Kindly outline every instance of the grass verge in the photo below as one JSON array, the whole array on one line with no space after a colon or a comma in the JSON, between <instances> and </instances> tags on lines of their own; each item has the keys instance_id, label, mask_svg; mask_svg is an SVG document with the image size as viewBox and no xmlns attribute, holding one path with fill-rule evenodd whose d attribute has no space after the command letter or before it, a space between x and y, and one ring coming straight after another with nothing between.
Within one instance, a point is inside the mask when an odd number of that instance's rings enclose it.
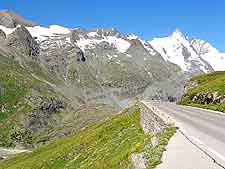
<instances>
[{"instance_id":1,"label":"grass verge","mask_svg":"<svg viewBox=\"0 0 225 169\"><path fill-rule=\"evenodd\" d=\"M73 135L59 140L47 145L43 146L36 150L31 153L26 153L17 155L11 158L0 163L0 168L9 169L19 169L17 168L30 169L44 168L59 169L66 168L70 169L89 168L129 168L130 164L129 160L129 156L134 152L138 152L142 150L146 137L140 125L140 109L136 107L132 107L134 108L127 109L121 114L113 117L103 122L100 122L83 130L78 132Z\"/></svg>"},{"instance_id":2,"label":"grass verge","mask_svg":"<svg viewBox=\"0 0 225 169\"><path fill-rule=\"evenodd\" d=\"M166 146L167 146L170 139L176 132L176 128L175 127L172 127L168 128L162 133L156 135L156 136L159 140L159 144L158 145L154 147L149 144L146 144L145 148L144 146L144 151L146 159L147 159L148 163L151 168L154 168L161 163L162 163L161 159L164 151L166 151Z\"/></svg>"}]
</instances>

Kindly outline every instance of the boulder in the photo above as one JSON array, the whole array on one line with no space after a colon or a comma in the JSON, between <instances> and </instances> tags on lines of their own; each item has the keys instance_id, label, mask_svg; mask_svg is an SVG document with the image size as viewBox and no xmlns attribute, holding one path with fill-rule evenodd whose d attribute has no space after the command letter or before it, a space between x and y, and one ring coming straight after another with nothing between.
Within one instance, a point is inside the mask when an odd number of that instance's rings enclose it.
<instances>
[{"instance_id":1,"label":"boulder","mask_svg":"<svg viewBox=\"0 0 225 169\"><path fill-rule=\"evenodd\" d=\"M160 140L159 137L155 136L153 138L152 136L151 143L153 148L154 148L160 144Z\"/></svg>"},{"instance_id":2,"label":"boulder","mask_svg":"<svg viewBox=\"0 0 225 169\"><path fill-rule=\"evenodd\" d=\"M198 97L195 95L192 99L193 102L197 102L198 101Z\"/></svg>"},{"instance_id":3,"label":"boulder","mask_svg":"<svg viewBox=\"0 0 225 169\"><path fill-rule=\"evenodd\" d=\"M207 93L205 96L205 104L209 104L213 102L214 99L214 95L211 93Z\"/></svg>"},{"instance_id":4,"label":"boulder","mask_svg":"<svg viewBox=\"0 0 225 169\"><path fill-rule=\"evenodd\" d=\"M198 86L198 82L196 81L190 81L186 83L184 87L184 93L188 93L187 92L189 89L194 88Z\"/></svg>"},{"instance_id":5,"label":"boulder","mask_svg":"<svg viewBox=\"0 0 225 169\"><path fill-rule=\"evenodd\" d=\"M140 153L138 154L132 154L131 157L131 161L133 165L133 168L136 169L145 169L149 168L147 166L147 159L145 157L144 153Z\"/></svg>"},{"instance_id":6,"label":"boulder","mask_svg":"<svg viewBox=\"0 0 225 169\"><path fill-rule=\"evenodd\" d=\"M192 97L192 101L196 103L203 104L219 104L225 102L225 95L219 95L219 93L217 92L210 92L206 93L198 93Z\"/></svg>"},{"instance_id":7,"label":"boulder","mask_svg":"<svg viewBox=\"0 0 225 169\"><path fill-rule=\"evenodd\" d=\"M213 102L211 103L217 104L218 102L219 104L222 98L222 96L217 96L219 97L213 98Z\"/></svg>"},{"instance_id":8,"label":"boulder","mask_svg":"<svg viewBox=\"0 0 225 169\"><path fill-rule=\"evenodd\" d=\"M222 99L221 98L220 103L224 103L225 101L225 94Z\"/></svg>"}]
</instances>

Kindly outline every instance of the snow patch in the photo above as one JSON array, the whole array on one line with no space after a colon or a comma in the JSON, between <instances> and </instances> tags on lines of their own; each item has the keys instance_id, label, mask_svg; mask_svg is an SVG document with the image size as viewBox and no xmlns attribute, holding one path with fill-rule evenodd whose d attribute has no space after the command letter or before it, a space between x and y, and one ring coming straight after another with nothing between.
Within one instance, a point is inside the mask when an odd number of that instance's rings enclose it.
<instances>
[{"instance_id":1,"label":"snow patch","mask_svg":"<svg viewBox=\"0 0 225 169\"><path fill-rule=\"evenodd\" d=\"M103 38L98 40L99 39L89 39L81 38L78 42L77 40L77 44L84 52L86 48L87 49L93 48L98 44L105 41L106 43L107 41L110 45L114 45L117 50L121 53L125 53L127 51L131 44L127 41L121 38L116 37L112 36L104 36Z\"/></svg>"},{"instance_id":2,"label":"snow patch","mask_svg":"<svg viewBox=\"0 0 225 169\"><path fill-rule=\"evenodd\" d=\"M56 25L52 25L48 28L43 27L39 26L31 27L26 27L26 28L30 33L32 36L33 37L37 37L39 41L41 41L45 40L49 37L51 36L55 36L65 34L63 35L71 33L70 32L70 30L66 28Z\"/></svg>"},{"instance_id":3,"label":"snow patch","mask_svg":"<svg viewBox=\"0 0 225 169\"><path fill-rule=\"evenodd\" d=\"M118 51L122 53L125 53L127 51L131 44L127 41L121 38L119 38L112 36L107 36L105 40L111 44L115 45Z\"/></svg>"},{"instance_id":4,"label":"snow patch","mask_svg":"<svg viewBox=\"0 0 225 169\"><path fill-rule=\"evenodd\" d=\"M6 28L5 26L1 25L0 24L0 29L7 35L12 33L15 29L16 28Z\"/></svg>"},{"instance_id":5,"label":"snow patch","mask_svg":"<svg viewBox=\"0 0 225 169\"><path fill-rule=\"evenodd\" d=\"M84 53L86 48L87 49L93 48L96 43L95 44L95 40L81 38L78 42L77 40L77 43L76 43L79 48L80 48Z\"/></svg>"},{"instance_id":6,"label":"snow patch","mask_svg":"<svg viewBox=\"0 0 225 169\"><path fill-rule=\"evenodd\" d=\"M126 54L127 57L132 58L133 56L129 54Z\"/></svg>"},{"instance_id":7,"label":"snow patch","mask_svg":"<svg viewBox=\"0 0 225 169\"><path fill-rule=\"evenodd\" d=\"M129 34L127 37L127 39L131 40L135 39L139 39L137 38L139 37L133 34Z\"/></svg>"},{"instance_id":8,"label":"snow patch","mask_svg":"<svg viewBox=\"0 0 225 169\"><path fill-rule=\"evenodd\" d=\"M92 37L97 37L98 35L98 33L96 32L89 32L88 35L89 37L94 38Z\"/></svg>"},{"instance_id":9,"label":"snow patch","mask_svg":"<svg viewBox=\"0 0 225 169\"><path fill-rule=\"evenodd\" d=\"M70 29L62 27L63 26L55 25L51 25L49 28L50 32L54 34L69 34L71 32Z\"/></svg>"}]
</instances>

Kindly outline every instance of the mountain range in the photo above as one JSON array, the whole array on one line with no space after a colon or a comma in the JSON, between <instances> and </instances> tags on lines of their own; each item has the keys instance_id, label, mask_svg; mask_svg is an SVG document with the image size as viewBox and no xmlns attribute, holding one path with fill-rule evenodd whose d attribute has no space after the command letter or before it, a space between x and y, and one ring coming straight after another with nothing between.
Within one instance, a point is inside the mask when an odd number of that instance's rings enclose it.
<instances>
[{"instance_id":1,"label":"mountain range","mask_svg":"<svg viewBox=\"0 0 225 169\"><path fill-rule=\"evenodd\" d=\"M1 98L0 103L1 113L0 120L8 122L0 125L0 146L36 145L47 142L53 138L57 137L61 137L106 117L125 106L136 97L152 99L170 100L174 100L180 97L183 93L185 81L193 76L219 70L225 70L225 54L221 53L215 48L207 42L197 39L188 39L181 31L177 30L167 37L154 39L149 41L141 38L133 34L124 35L117 30L112 28L101 28L90 30L78 28L71 29L56 25L52 25L48 27L44 27L27 20L16 14L7 10L2 10L0 14L0 86Z\"/></svg>"}]
</instances>

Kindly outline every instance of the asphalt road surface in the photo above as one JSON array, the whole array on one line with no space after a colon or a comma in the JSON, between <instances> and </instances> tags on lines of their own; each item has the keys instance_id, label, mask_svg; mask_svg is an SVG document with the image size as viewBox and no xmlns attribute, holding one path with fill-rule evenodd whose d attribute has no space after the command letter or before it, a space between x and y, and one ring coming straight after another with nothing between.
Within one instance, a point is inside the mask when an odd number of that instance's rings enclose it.
<instances>
[{"instance_id":1,"label":"asphalt road surface","mask_svg":"<svg viewBox=\"0 0 225 169\"><path fill-rule=\"evenodd\" d=\"M176 135L171 140L170 144L168 145L166 154L163 158L164 162L167 165L163 167L173 167L173 169L203 169L210 168L208 169L220 168L225 169L225 113L222 113L203 109L195 108L187 106L183 106L177 105L173 103L161 102L147 102L143 102L148 106L153 105L169 115L176 121L176 125L180 128Z\"/></svg>"}]
</instances>

